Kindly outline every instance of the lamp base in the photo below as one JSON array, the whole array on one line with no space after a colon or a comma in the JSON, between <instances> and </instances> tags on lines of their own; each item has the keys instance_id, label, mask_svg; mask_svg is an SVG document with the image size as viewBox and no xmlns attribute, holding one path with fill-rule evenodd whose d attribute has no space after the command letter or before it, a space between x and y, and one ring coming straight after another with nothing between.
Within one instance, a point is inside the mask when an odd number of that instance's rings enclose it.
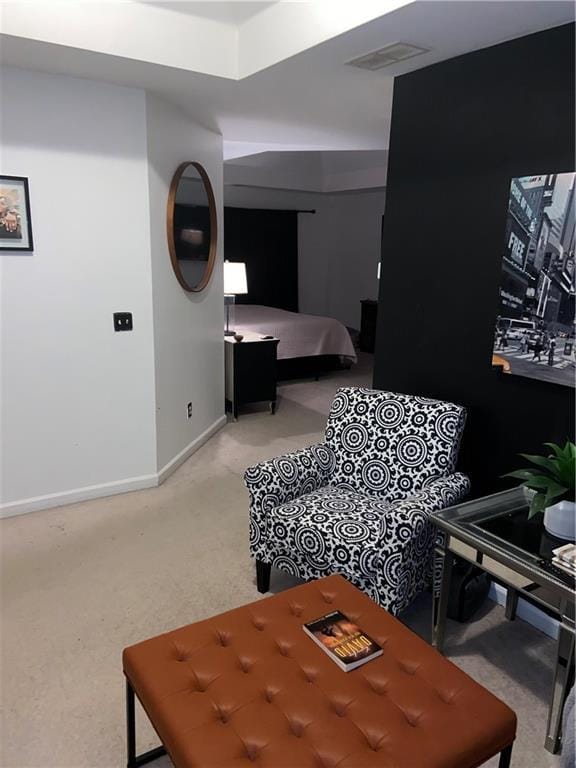
<instances>
[{"instance_id":1,"label":"lamp base","mask_svg":"<svg viewBox=\"0 0 576 768\"><path fill-rule=\"evenodd\" d=\"M226 325L224 333L225 337L228 336L234 336L236 332L234 330L230 330L229 326L230 324L230 306L234 307L235 295L225 294L224 296L224 300L226 311ZM232 319L234 322L234 317Z\"/></svg>"}]
</instances>

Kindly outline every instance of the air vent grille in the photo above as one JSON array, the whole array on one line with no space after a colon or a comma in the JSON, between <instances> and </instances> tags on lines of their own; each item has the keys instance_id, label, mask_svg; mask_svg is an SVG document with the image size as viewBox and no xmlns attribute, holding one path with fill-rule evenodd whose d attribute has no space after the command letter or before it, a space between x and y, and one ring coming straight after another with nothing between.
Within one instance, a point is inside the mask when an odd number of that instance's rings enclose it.
<instances>
[{"instance_id":1,"label":"air vent grille","mask_svg":"<svg viewBox=\"0 0 576 768\"><path fill-rule=\"evenodd\" d=\"M429 52L429 50L421 47L402 42L397 42L363 55L347 62L348 65L372 71L375 71L420 55Z\"/></svg>"}]
</instances>

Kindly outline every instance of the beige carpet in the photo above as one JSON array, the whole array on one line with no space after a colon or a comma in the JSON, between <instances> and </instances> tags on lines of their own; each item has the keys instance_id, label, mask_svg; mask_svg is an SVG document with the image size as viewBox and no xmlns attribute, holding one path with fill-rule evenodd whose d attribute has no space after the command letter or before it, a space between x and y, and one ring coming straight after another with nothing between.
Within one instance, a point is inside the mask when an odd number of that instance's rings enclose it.
<instances>
[{"instance_id":1,"label":"beige carpet","mask_svg":"<svg viewBox=\"0 0 576 768\"><path fill-rule=\"evenodd\" d=\"M247 550L247 500L241 477L248 464L319 440L332 395L340 384L371 384L370 357L365 355L354 371L321 380L282 385L277 415L253 409L220 432L185 464L160 488L87 502L1 521L2 573L2 682L3 722L1 765L5 768L48 768L113 767L125 765L124 726L124 688L120 657L123 646L258 598ZM554 648L552 641L522 622L506 623L501 609L490 603L478 621L466 626L449 623L447 652L451 659L511 705L518 713L520 724L513 764L517 768L557 766L557 760L542 749ZM429 601L425 595L414 604L404 619L424 635L429 629ZM139 718L139 749L154 747L156 740L144 718ZM273 579L274 591L289 586L288 578ZM170 765L165 757L156 766Z\"/></svg>"}]
</instances>

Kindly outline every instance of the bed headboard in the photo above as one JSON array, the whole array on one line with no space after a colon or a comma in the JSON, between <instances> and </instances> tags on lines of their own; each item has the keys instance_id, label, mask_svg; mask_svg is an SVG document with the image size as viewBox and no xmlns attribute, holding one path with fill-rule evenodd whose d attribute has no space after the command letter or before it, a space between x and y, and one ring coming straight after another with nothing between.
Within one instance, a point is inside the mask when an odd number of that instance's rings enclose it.
<instances>
[{"instance_id":1,"label":"bed headboard","mask_svg":"<svg viewBox=\"0 0 576 768\"><path fill-rule=\"evenodd\" d=\"M298 312L298 212L294 211L224 207L224 258L230 261L245 262L247 274L248 294L236 296L237 303L265 305Z\"/></svg>"}]
</instances>

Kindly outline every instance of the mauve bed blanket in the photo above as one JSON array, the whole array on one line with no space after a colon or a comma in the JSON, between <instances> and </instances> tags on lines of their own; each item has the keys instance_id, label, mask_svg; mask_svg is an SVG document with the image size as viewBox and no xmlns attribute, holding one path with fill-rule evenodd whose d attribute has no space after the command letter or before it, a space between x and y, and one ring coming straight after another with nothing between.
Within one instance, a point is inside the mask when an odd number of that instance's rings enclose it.
<instances>
[{"instance_id":1,"label":"mauve bed blanket","mask_svg":"<svg viewBox=\"0 0 576 768\"><path fill-rule=\"evenodd\" d=\"M334 318L296 313L260 305L244 305L236 304L234 310L235 314L234 327L238 333L249 332L273 336L279 339L278 352L278 359L286 359L324 355L337 355L356 363L357 357L349 333L345 326Z\"/></svg>"}]
</instances>

